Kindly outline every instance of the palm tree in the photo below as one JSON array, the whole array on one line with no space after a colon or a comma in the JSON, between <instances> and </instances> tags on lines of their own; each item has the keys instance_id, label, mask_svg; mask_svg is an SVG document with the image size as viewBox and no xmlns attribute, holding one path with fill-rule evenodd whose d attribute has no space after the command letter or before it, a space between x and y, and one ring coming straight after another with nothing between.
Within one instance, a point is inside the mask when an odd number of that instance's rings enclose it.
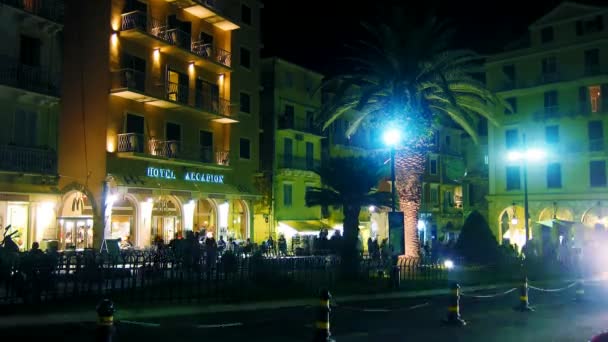
<instances>
[{"instance_id":1,"label":"palm tree","mask_svg":"<svg viewBox=\"0 0 608 342\"><path fill-rule=\"evenodd\" d=\"M476 128L481 116L496 124L492 114L497 103L508 106L471 75L479 65L480 57L470 50L449 49L450 32L433 18L422 20L404 15L404 10L393 8L390 15L384 17L384 22L375 25L363 24L369 37L354 44L355 55L349 58L351 70L328 79L322 87L331 95L331 100L325 103L320 114L325 129L342 116L353 119L346 133L348 137L362 125L382 130L387 124L399 126L404 131L402 145L396 152L396 184L400 208L404 213L406 257L419 257L419 243L417 233L417 220L421 196L420 177L424 170L425 162L433 131L442 124L458 125L477 142Z\"/></svg>"},{"instance_id":2,"label":"palm tree","mask_svg":"<svg viewBox=\"0 0 608 342\"><path fill-rule=\"evenodd\" d=\"M316 206L341 208L344 216L343 226L344 232L342 247L340 254L342 259L341 264L347 276L357 269L358 261L357 247L359 231L359 215L362 207L373 206L382 207L391 205L390 193L377 191L375 187L383 176L384 168L382 162L372 157L348 157L331 159L318 170L322 183L322 187L312 187L306 192L305 199L307 206Z\"/></svg>"}]
</instances>

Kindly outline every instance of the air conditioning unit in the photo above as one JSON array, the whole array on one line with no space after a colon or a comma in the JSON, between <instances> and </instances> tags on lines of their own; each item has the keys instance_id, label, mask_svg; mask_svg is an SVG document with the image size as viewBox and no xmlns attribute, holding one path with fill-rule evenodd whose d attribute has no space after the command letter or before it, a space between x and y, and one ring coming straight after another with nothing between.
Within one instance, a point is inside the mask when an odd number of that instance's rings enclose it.
<instances>
[{"instance_id":1,"label":"air conditioning unit","mask_svg":"<svg viewBox=\"0 0 608 342\"><path fill-rule=\"evenodd\" d=\"M298 141L302 141L303 139L303 135L301 134L296 134L295 136L295 140Z\"/></svg>"}]
</instances>

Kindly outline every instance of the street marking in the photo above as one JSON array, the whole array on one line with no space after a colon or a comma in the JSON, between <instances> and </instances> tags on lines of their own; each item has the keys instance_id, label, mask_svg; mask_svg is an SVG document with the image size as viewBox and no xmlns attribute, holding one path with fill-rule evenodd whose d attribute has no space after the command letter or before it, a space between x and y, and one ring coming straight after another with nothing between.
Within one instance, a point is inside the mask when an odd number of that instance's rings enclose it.
<instances>
[{"instance_id":1,"label":"street marking","mask_svg":"<svg viewBox=\"0 0 608 342\"><path fill-rule=\"evenodd\" d=\"M428 302L425 303L416 305L408 308L408 310L411 310L427 306L428 306L431 304Z\"/></svg>"},{"instance_id":2,"label":"street marking","mask_svg":"<svg viewBox=\"0 0 608 342\"><path fill-rule=\"evenodd\" d=\"M363 312L388 312L391 310L385 309L362 309Z\"/></svg>"},{"instance_id":3,"label":"street marking","mask_svg":"<svg viewBox=\"0 0 608 342\"><path fill-rule=\"evenodd\" d=\"M234 323L216 324L211 324L207 325L203 324L195 326L198 328L219 328L232 327L241 326L244 324L240 322L236 322Z\"/></svg>"},{"instance_id":4,"label":"street marking","mask_svg":"<svg viewBox=\"0 0 608 342\"><path fill-rule=\"evenodd\" d=\"M136 321L120 320L120 323L130 324L135 325L151 327L160 327L160 324L156 323L138 322Z\"/></svg>"}]
</instances>

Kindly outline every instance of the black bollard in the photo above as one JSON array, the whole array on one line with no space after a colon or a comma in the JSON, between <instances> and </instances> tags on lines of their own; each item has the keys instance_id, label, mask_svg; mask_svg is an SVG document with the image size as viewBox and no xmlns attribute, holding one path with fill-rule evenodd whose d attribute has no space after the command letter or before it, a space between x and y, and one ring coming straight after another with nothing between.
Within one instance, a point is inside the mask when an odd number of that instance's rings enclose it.
<instances>
[{"instance_id":1,"label":"black bollard","mask_svg":"<svg viewBox=\"0 0 608 342\"><path fill-rule=\"evenodd\" d=\"M528 281L527 277L524 277L523 282L520 288L519 304L516 308L516 310L523 312L530 312L535 310L529 305L528 290Z\"/></svg>"},{"instance_id":2,"label":"black bollard","mask_svg":"<svg viewBox=\"0 0 608 342\"><path fill-rule=\"evenodd\" d=\"M450 295L448 305L448 310L447 317L444 321L445 324L456 326L461 326L461 327L466 325L466 321L463 320L460 315L459 304L460 295L459 291L460 287L458 283L454 283L451 287Z\"/></svg>"},{"instance_id":3,"label":"black bollard","mask_svg":"<svg viewBox=\"0 0 608 342\"><path fill-rule=\"evenodd\" d=\"M319 306L317 312L315 327L315 332L313 342L322 342L335 341L331 339L330 324L330 303L331 295L327 289L320 290L320 299Z\"/></svg>"},{"instance_id":4,"label":"black bollard","mask_svg":"<svg viewBox=\"0 0 608 342\"><path fill-rule=\"evenodd\" d=\"M96 309L98 316L96 335L96 342L111 342L113 338L114 332L114 325L113 316L115 311L113 302L109 299L103 299L98 305Z\"/></svg>"}]
</instances>

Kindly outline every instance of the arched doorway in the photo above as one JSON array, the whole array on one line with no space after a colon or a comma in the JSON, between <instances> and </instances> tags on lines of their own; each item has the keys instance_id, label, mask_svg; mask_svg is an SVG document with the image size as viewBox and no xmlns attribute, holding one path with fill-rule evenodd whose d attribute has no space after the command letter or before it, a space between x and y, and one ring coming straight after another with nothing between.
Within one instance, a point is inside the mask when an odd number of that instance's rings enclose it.
<instances>
[{"instance_id":1,"label":"arched doorway","mask_svg":"<svg viewBox=\"0 0 608 342\"><path fill-rule=\"evenodd\" d=\"M87 195L80 191L71 191L65 195L62 203L62 207L58 218L59 234L59 248L64 249L74 249L78 250L93 247L93 212L91 204Z\"/></svg>"},{"instance_id":2,"label":"arched doorway","mask_svg":"<svg viewBox=\"0 0 608 342\"><path fill-rule=\"evenodd\" d=\"M249 209L245 201L236 199L219 202L217 206L218 210L218 236L222 237L223 236L226 240L231 238L237 241L245 240L249 237L249 233L248 229L249 225Z\"/></svg>"},{"instance_id":3,"label":"arched doorway","mask_svg":"<svg viewBox=\"0 0 608 342\"><path fill-rule=\"evenodd\" d=\"M214 202L210 200L206 199L199 199L195 201L194 218L194 224L202 234L203 232L206 233L211 232L214 236L218 233L216 232L217 226L217 209Z\"/></svg>"},{"instance_id":4,"label":"arched doorway","mask_svg":"<svg viewBox=\"0 0 608 342\"><path fill-rule=\"evenodd\" d=\"M133 246L135 241L137 241L136 216L137 218L136 201L126 196L119 196L114 202L112 206L110 234L112 239L121 239L121 247L126 247Z\"/></svg>"},{"instance_id":5,"label":"arched doorway","mask_svg":"<svg viewBox=\"0 0 608 342\"><path fill-rule=\"evenodd\" d=\"M516 245L518 249L522 248L526 241L525 236L524 208L519 206L509 206L502 211L498 218L500 228L500 233L502 236L503 244L506 243Z\"/></svg>"},{"instance_id":6,"label":"arched doorway","mask_svg":"<svg viewBox=\"0 0 608 342\"><path fill-rule=\"evenodd\" d=\"M182 215L179 201L174 196L159 196L153 199L152 216L152 224L151 231L153 239L157 237L162 238L165 243L167 243L176 237L183 236Z\"/></svg>"}]
</instances>

